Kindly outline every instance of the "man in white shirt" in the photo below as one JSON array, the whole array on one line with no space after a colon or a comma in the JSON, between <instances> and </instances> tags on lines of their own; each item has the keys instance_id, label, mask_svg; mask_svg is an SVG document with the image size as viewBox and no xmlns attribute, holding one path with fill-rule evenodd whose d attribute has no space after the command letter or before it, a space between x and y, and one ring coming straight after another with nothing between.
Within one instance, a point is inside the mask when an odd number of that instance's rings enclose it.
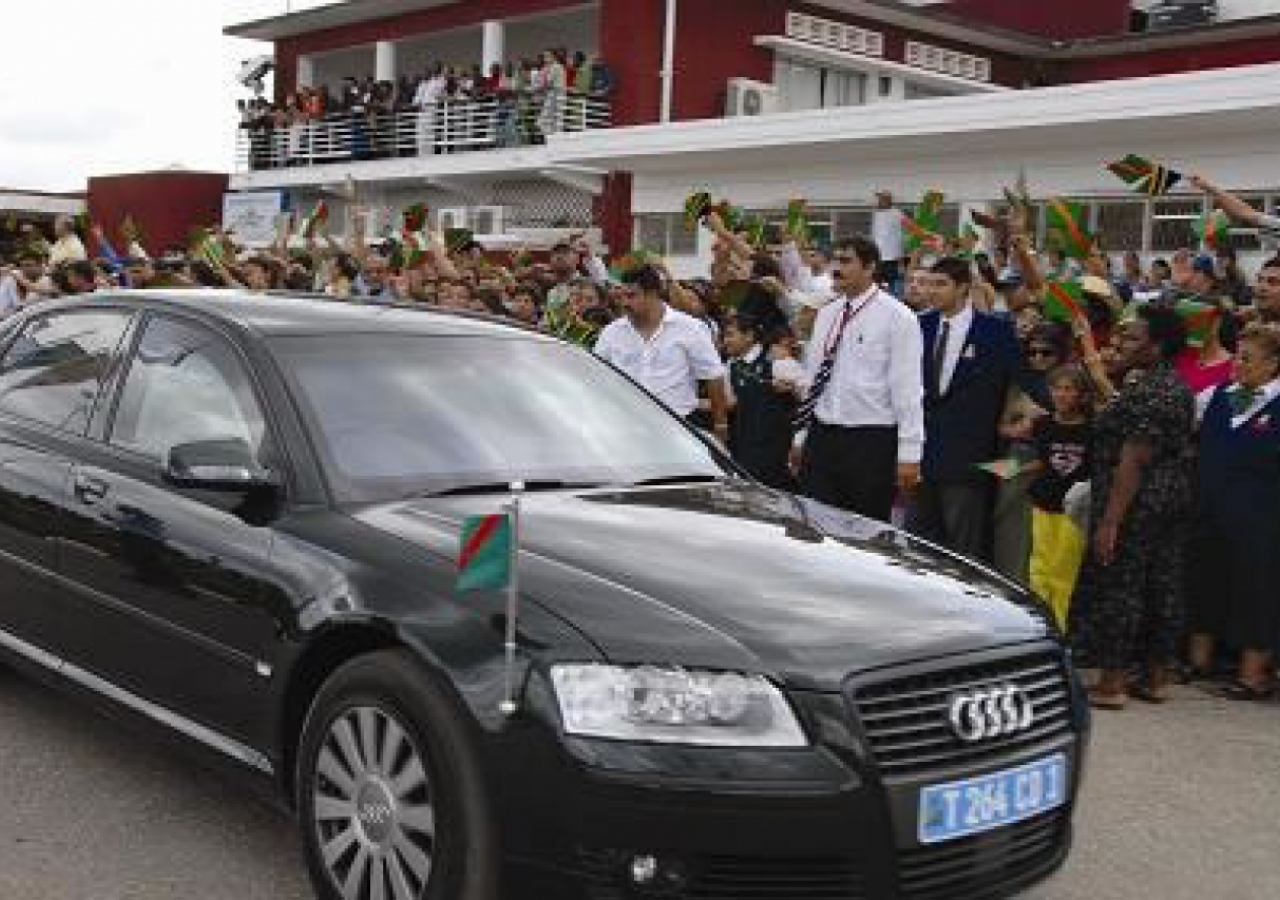
<instances>
[{"instance_id":1,"label":"man in white shirt","mask_svg":"<svg viewBox=\"0 0 1280 900\"><path fill-rule=\"evenodd\" d=\"M729 438L725 382L725 368L707 327L696 319L669 307L663 299L664 284L660 275L653 267L647 265L624 275L622 292L626 315L612 322L603 330L594 347L594 353L632 378L678 415L687 419L698 409L698 384L707 386L716 437L726 446Z\"/></svg>"},{"instance_id":2,"label":"man in white shirt","mask_svg":"<svg viewBox=\"0 0 1280 900\"><path fill-rule=\"evenodd\" d=\"M805 357L806 390L796 424L806 426L800 463L801 493L824 503L887 522L890 518L896 490L911 493L919 482L924 439L922 364L922 336L914 313L875 283L880 258L877 245L863 237L840 242L835 251L835 283L842 296L818 311Z\"/></svg>"},{"instance_id":3,"label":"man in white shirt","mask_svg":"<svg viewBox=\"0 0 1280 900\"><path fill-rule=\"evenodd\" d=\"M71 218L62 214L55 219L55 233L56 239L50 250L49 257L49 268L55 268L63 263L78 260L87 260L88 256L82 241L76 233Z\"/></svg>"},{"instance_id":4,"label":"man in white shirt","mask_svg":"<svg viewBox=\"0 0 1280 900\"><path fill-rule=\"evenodd\" d=\"M41 299L56 296L57 290L46 274L42 255L34 250L27 250L19 254L16 268L0 277L0 319L8 317L26 305Z\"/></svg>"},{"instance_id":5,"label":"man in white shirt","mask_svg":"<svg viewBox=\"0 0 1280 900\"><path fill-rule=\"evenodd\" d=\"M438 104L445 98L448 83L441 67L436 65L418 85L413 100L414 107L418 110L417 123L417 142L419 155L428 155L436 150L439 116Z\"/></svg>"},{"instance_id":6,"label":"man in white shirt","mask_svg":"<svg viewBox=\"0 0 1280 900\"><path fill-rule=\"evenodd\" d=\"M876 193L877 207L872 213L872 238L876 244L881 256L881 266L879 272L879 282L889 285L892 292L897 296L902 296L903 264L906 256L902 212L894 207L892 194L885 189Z\"/></svg>"}]
</instances>

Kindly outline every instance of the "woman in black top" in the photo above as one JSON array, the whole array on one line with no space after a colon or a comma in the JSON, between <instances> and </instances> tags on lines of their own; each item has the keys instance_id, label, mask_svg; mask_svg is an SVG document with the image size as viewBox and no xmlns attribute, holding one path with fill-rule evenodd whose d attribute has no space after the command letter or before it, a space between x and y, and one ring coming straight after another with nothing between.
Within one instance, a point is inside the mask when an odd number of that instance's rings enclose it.
<instances>
[{"instance_id":1,"label":"woman in black top","mask_svg":"<svg viewBox=\"0 0 1280 900\"><path fill-rule=\"evenodd\" d=\"M1171 665L1176 658L1184 613L1183 564L1186 524L1191 498L1188 448L1194 422L1194 398L1173 371L1172 362L1185 344L1185 329L1174 310L1145 306L1123 332L1118 363L1125 374L1117 396L1096 415L1094 434L1094 470L1091 501L1094 533L1071 606L1070 627L1079 665L1102 669L1101 681L1089 694L1094 707L1123 709L1129 694L1128 673L1137 667L1147 675L1136 695L1155 702L1167 701Z\"/></svg>"},{"instance_id":2,"label":"woman in black top","mask_svg":"<svg viewBox=\"0 0 1280 900\"><path fill-rule=\"evenodd\" d=\"M724 335L724 346L730 357L729 372L734 408L730 431L729 448L734 459L754 477L770 487L789 490L791 483L788 460L793 438L792 422L798 405L797 386L803 375L802 369L796 360L783 357L776 360L773 346L783 334L767 331L753 319L740 315L728 321Z\"/></svg>"}]
</instances>

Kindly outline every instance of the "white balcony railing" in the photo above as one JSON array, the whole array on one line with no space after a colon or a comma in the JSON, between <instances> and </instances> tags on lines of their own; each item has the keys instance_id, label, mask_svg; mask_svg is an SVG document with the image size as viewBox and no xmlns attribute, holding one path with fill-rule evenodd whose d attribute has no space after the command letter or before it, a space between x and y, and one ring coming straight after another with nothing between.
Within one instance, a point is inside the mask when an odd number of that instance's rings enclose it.
<instances>
[{"instance_id":1,"label":"white balcony railing","mask_svg":"<svg viewBox=\"0 0 1280 900\"><path fill-rule=\"evenodd\" d=\"M243 172L331 163L446 154L526 146L543 142L547 134L606 128L611 125L611 109L608 100L571 93L562 95L546 94L442 101L427 108L377 114L344 112L286 125L242 125L237 138L236 169Z\"/></svg>"}]
</instances>

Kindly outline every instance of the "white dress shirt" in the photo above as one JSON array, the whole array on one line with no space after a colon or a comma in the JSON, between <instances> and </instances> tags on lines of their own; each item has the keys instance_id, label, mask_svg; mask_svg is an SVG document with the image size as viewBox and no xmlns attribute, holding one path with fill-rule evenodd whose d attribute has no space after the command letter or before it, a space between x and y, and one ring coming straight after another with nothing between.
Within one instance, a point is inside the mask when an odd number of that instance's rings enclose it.
<instances>
[{"instance_id":1,"label":"white dress shirt","mask_svg":"<svg viewBox=\"0 0 1280 900\"><path fill-rule=\"evenodd\" d=\"M798 361L790 358L772 360L770 365L771 377L775 382L785 382L793 385L799 398L803 399L804 391L802 386L806 383L803 367ZM766 350L759 344L754 344L742 357L734 357L733 361L739 360L748 365L755 363ZM728 397L732 402L736 402L736 395L733 389L732 379L726 379Z\"/></svg>"},{"instance_id":2,"label":"white dress shirt","mask_svg":"<svg viewBox=\"0 0 1280 900\"><path fill-rule=\"evenodd\" d=\"M872 212L871 222L872 238L880 250L881 258L888 262L900 260L905 257L903 229L903 213L894 207L886 209L877 209Z\"/></svg>"},{"instance_id":3,"label":"white dress shirt","mask_svg":"<svg viewBox=\"0 0 1280 900\"><path fill-rule=\"evenodd\" d=\"M820 368L828 342L833 338L846 305L852 303L855 310L865 297L871 300L846 326L831 380L814 408L817 422L844 427L875 426L896 426L898 430L898 460L902 463L918 463L922 457L924 435L922 355L923 340L916 314L895 297L874 287L861 296L830 303L817 312L811 341L807 344L805 356L806 383L811 383Z\"/></svg>"},{"instance_id":4,"label":"white dress shirt","mask_svg":"<svg viewBox=\"0 0 1280 900\"><path fill-rule=\"evenodd\" d=\"M1232 429L1238 429L1247 423L1260 411L1280 395L1280 379L1275 379L1263 386L1249 407L1240 414L1232 415ZM1200 424L1218 388L1210 387L1199 393L1196 398L1196 422ZM1239 389L1238 385L1234 384L1227 388L1228 393L1233 393Z\"/></svg>"},{"instance_id":5,"label":"white dress shirt","mask_svg":"<svg viewBox=\"0 0 1280 900\"><path fill-rule=\"evenodd\" d=\"M646 340L625 316L610 323L602 332L594 348L595 354L623 371L680 416L689 416L698 406L697 390L699 382L724 379L725 369L709 329L702 321L665 306L663 317L655 333Z\"/></svg>"},{"instance_id":6,"label":"white dress shirt","mask_svg":"<svg viewBox=\"0 0 1280 900\"><path fill-rule=\"evenodd\" d=\"M974 315L973 306L966 302L964 308L949 318L943 315L940 321L939 329L934 341L940 339L943 322L949 324L948 341L939 385L943 394L948 390L966 343ZM931 357L936 351L936 343L934 348L925 348Z\"/></svg>"}]
</instances>

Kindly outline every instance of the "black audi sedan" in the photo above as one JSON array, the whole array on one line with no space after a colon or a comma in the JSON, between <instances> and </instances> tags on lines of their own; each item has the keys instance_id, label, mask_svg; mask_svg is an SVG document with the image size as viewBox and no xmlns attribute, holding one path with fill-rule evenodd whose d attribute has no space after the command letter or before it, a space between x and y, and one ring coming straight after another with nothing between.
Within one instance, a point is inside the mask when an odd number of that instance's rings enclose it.
<instances>
[{"instance_id":1,"label":"black audi sedan","mask_svg":"<svg viewBox=\"0 0 1280 900\"><path fill-rule=\"evenodd\" d=\"M295 813L317 895L346 900L544 899L956 900L1009 895L1053 872L1067 856L1088 731L1086 708L1064 648L1043 607L1017 585L888 527L751 483L716 447L623 376L581 349L486 318L311 298L194 291L108 294L39 304L0 328L0 645L7 659L251 777ZM459 534L468 517L499 512L522 482L514 590L458 591Z\"/></svg>"}]
</instances>

